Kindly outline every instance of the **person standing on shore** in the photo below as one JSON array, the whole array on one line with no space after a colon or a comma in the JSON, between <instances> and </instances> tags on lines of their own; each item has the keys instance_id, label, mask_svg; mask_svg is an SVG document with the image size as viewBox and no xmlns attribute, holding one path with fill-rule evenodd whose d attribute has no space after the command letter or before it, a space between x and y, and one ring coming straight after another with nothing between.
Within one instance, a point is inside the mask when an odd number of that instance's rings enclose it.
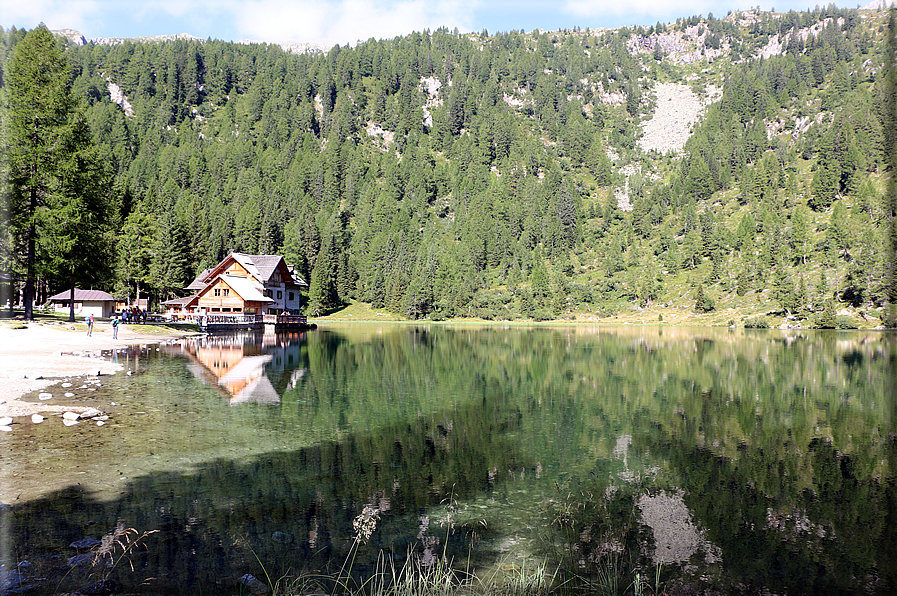
<instances>
[{"instance_id":1,"label":"person standing on shore","mask_svg":"<svg viewBox=\"0 0 897 596\"><path fill-rule=\"evenodd\" d=\"M118 317L113 317L111 324L112 325L113 333L113 339L117 339L119 321Z\"/></svg>"},{"instance_id":2,"label":"person standing on shore","mask_svg":"<svg viewBox=\"0 0 897 596\"><path fill-rule=\"evenodd\" d=\"M87 336L92 336L92 332L94 323L94 317L92 313L87 315L87 320L86 318L87 326Z\"/></svg>"}]
</instances>

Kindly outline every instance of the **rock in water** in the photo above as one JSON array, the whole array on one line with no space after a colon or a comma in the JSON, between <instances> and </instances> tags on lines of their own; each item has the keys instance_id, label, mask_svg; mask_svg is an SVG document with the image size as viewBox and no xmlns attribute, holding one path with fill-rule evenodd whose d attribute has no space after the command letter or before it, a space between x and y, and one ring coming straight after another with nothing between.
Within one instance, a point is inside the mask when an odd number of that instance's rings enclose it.
<instances>
[{"instance_id":1,"label":"rock in water","mask_svg":"<svg viewBox=\"0 0 897 596\"><path fill-rule=\"evenodd\" d=\"M101 541L91 538L83 538L70 544L71 548L79 549L90 548L100 545Z\"/></svg>"},{"instance_id":2,"label":"rock in water","mask_svg":"<svg viewBox=\"0 0 897 596\"><path fill-rule=\"evenodd\" d=\"M0 417L0 425L4 426L9 425L13 423L13 418L8 416L3 416L5 417Z\"/></svg>"},{"instance_id":3,"label":"rock in water","mask_svg":"<svg viewBox=\"0 0 897 596\"><path fill-rule=\"evenodd\" d=\"M77 420L80 416L80 414L76 412L65 412L63 415L63 419L68 420Z\"/></svg>"},{"instance_id":4,"label":"rock in water","mask_svg":"<svg viewBox=\"0 0 897 596\"><path fill-rule=\"evenodd\" d=\"M98 416L102 416L104 414L101 410L94 408L90 408L85 411L81 413L79 417L82 419L93 418Z\"/></svg>"},{"instance_id":5,"label":"rock in water","mask_svg":"<svg viewBox=\"0 0 897 596\"><path fill-rule=\"evenodd\" d=\"M11 426L3 425L1 426L0 427L0 432L10 432L12 431L12 427Z\"/></svg>"},{"instance_id":6,"label":"rock in water","mask_svg":"<svg viewBox=\"0 0 897 596\"><path fill-rule=\"evenodd\" d=\"M43 422L45 419L45 417L39 414L33 414L31 417L32 423L37 424Z\"/></svg>"},{"instance_id":7,"label":"rock in water","mask_svg":"<svg viewBox=\"0 0 897 596\"><path fill-rule=\"evenodd\" d=\"M93 558L93 554L89 553L82 554L76 555L68 559L67 563L70 567L74 567L91 560Z\"/></svg>"},{"instance_id":8,"label":"rock in water","mask_svg":"<svg viewBox=\"0 0 897 596\"><path fill-rule=\"evenodd\" d=\"M266 594L269 590L268 586L250 574L246 574L239 579L239 580L249 591L252 595Z\"/></svg>"},{"instance_id":9,"label":"rock in water","mask_svg":"<svg viewBox=\"0 0 897 596\"><path fill-rule=\"evenodd\" d=\"M40 393L37 397L41 400L47 400L52 398L52 394L48 393Z\"/></svg>"}]
</instances>

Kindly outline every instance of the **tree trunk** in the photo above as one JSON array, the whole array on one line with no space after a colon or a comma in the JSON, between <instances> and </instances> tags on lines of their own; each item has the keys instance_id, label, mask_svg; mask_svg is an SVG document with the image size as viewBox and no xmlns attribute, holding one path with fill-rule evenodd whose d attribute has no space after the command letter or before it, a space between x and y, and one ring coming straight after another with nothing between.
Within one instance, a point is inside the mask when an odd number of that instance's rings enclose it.
<instances>
[{"instance_id":1,"label":"tree trunk","mask_svg":"<svg viewBox=\"0 0 897 596\"><path fill-rule=\"evenodd\" d=\"M34 321L33 309L33 305L35 293L35 275L34 271L35 265L35 231L33 223L29 228L26 268L26 281L24 291L24 316L25 320Z\"/></svg>"},{"instance_id":2,"label":"tree trunk","mask_svg":"<svg viewBox=\"0 0 897 596\"><path fill-rule=\"evenodd\" d=\"M74 323L75 321L75 311L74 307L75 293L75 281L73 275L70 279L70 303L69 322Z\"/></svg>"}]
</instances>

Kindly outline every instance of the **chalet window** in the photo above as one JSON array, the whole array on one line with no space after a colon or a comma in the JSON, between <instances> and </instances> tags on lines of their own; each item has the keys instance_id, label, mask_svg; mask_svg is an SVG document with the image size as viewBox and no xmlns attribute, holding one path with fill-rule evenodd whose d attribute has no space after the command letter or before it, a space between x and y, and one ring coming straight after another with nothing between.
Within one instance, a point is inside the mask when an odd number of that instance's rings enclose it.
<instances>
[{"instance_id":1,"label":"chalet window","mask_svg":"<svg viewBox=\"0 0 897 596\"><path fill-rule=\"evenodd\" d=\"M290 292L288 293L289 299L290 301L294 301L294 292Z\"/></svg>"},{"instance_id":2,"label":"chalet window","mask_svg":"<svg viewBox=\"0 0 897 596\"><path fill-rule=\"evenodd\" d=\"M220 297L221 295L221 290L220 288L216 288L215 290L214 288L214 296L216 297Z\"/></svg>"},{"instance_id":3,"label":"chalet window","mask_svg":"<svg viewBox=\"0 0 897 596\"><path fill-rule=\"evenodd\" d=\"M240 307L234 307L233 310L233 312L242 312L243 309Z\"/></svg>"},{"instance_id":4,"label":"chalet window","mask_svg":"<svg viewBox=\"0 0 897 596\"><path fill-rule=\"evenodd\" d=\"M282 291L277 291L277 300L282 299Z\"/></svg>"},{"instance_id":5,"label":"chalet window","mask_svg":"<svg viewBox=\"0 0 897 596\"><path fill-rule=\"evenodd\" d=\"M223 307L221 310L223 311L221 312L231 312L231 308L227 307Z\"/></svg>"},{"instance_id":6,"label":"chalet window","mask_svg":"<svg viewBox=\"0 0 897 596\"><path fill-rule=\"evenodd\" d=\"M216 307L212 307L211 310L211 312L220 312L220 308Z\"/></svg>"},{"instance_id":7,"label":"chalet window","mask_svg":"<svg viewBox=\"0 0 897 596\"><path fill-rule=\"evenodd\" d=\"M225 288L224 290L223 288L223 295L226 297L230 296L229 295L229 288Z\"/></svg>"}]
</instances>

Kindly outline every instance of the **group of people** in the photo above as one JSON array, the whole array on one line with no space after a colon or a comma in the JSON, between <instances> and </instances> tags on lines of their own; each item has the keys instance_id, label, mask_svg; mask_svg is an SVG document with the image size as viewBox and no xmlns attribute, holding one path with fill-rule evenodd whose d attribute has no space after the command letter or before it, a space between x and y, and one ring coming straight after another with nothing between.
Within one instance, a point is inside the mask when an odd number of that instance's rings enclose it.
<instances>
[{"instance_id":1,"label":"group of people","mask_svg":"<svg viewBox=\"0 0 897 596\"><path fill-rule=\"evenodd\" d=\"M121 323L146 323L147 312L137 307L131 307L133 308L123 310L121 316Z\"/></svg>"}]
</instances>

